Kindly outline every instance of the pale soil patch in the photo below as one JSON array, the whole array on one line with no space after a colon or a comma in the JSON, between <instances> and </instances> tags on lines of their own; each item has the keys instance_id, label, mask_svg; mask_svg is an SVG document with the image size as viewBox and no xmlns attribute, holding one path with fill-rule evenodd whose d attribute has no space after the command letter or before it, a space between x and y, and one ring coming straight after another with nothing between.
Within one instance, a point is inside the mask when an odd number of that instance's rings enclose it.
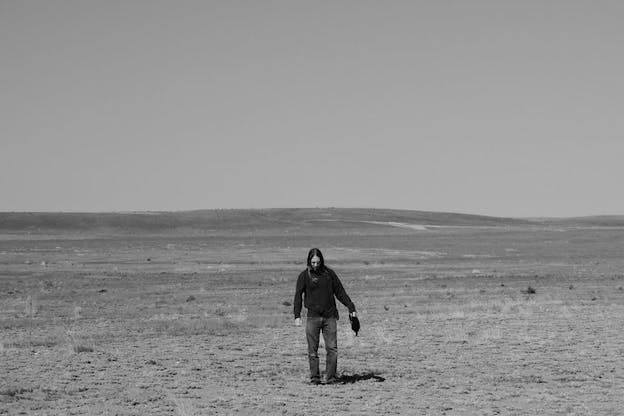
<instances>
[{"instance_id":1,"label":"pale soil patch","mask_svg":"<svg viewBox=\"0 0 624 416\"><path fill-rule=\"evenodd\" d=\"M402 228L406 228L412 230L422 231L426 231L428 229L427 226L420 224L412 224L397 222L389 222L367 221L363 221L361 222L372 224L381 225L385 225L393 227Z\"/></svg>"}]
</instances>

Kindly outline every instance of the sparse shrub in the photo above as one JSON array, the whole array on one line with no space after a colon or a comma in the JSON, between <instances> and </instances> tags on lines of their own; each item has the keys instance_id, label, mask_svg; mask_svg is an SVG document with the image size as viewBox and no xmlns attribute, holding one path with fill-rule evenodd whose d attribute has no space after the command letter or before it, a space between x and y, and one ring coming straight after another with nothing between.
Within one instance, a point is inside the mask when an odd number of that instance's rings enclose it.
<instances>
[{"instance_id":1,"label":"sparse shrub","mask_svg":"<svg viewBox=\"0 0 624 416\"><path fill-rule=\"evenodd\" d=\"M536 289L529 285L525 292L523 293L530 294L536 294Z\"/></svg>"},{"instance_id":2,"label":"sparse shrub","mask_svg":"<svg viewBox=\"0 0 624 416\"><path fill-rule=\"evenodd\" d=\"M215 314L218 316L222 317L226 315L227 313L227 311L220 307L219 307L215 310Z\"/></svg>"},{"instance_id":3,"label":"sparse shrub","mask_svg":"<svg viewBox=\"0 0 624 416\"><path fill-rule=\"evenodd\" d=\"M92 346L88 345L78 344L74 344L72 347L72 348L75 353L92 352L94 351L94 348Z\"/></svg>"}]
</instances>

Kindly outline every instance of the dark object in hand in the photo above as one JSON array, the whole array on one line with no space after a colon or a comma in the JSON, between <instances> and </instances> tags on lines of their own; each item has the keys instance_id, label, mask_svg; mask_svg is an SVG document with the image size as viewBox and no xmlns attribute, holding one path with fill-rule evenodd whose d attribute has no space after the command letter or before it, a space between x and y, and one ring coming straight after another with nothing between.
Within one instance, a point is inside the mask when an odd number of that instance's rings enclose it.
<instances>
[{"instance_id":1,"label":"dark object in hand","mask_svg":"<svg viewBox=\"0 0 624 416\"><path fill-rule=\"evenodd\" d=\"M357 336L360 329L360 323L358 317L354 317L350 315L349 318L351 323L351 327L355 334Z\"/></svg>"}]
</instances>

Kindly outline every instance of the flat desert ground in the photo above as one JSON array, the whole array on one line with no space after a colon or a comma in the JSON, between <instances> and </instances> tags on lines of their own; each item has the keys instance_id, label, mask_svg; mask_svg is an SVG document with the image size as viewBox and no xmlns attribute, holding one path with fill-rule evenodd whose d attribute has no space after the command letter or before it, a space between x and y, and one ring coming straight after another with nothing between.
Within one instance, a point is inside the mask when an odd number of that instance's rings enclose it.
<instances>
[{"instance_id":1,"label":"flat desert ground","mask_svg":"<svg viewBox=\"0 0 624 416\"><path fill-rule=\"evenodd\" d=\"M396 227L376 222L335 225L328 221L303 229L238 229L196 233L8 232L0 235L0 415L298 415L317 414L358 415L624 415L624 227L539 225ZM311 246L323 249L327 265L336 271L357 308L362 326L357 338L350 329L346 308L340 304L338 372L344 384L309 386L304 328L294 326L292 305L296 279ZM319 352L322 370L326 359L322 346Z\"/></svg>"}]
</instances>

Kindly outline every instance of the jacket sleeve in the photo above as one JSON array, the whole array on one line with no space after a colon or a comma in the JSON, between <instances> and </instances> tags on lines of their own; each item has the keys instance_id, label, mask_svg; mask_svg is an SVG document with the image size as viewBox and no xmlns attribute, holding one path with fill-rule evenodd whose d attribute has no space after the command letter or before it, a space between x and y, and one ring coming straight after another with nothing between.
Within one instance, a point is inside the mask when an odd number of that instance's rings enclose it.
<instances>
[{"instance_id":1,"label":"jacket sleeve","mask_svg":"<svg viewBox=\"0 0 624 416\"><path fill-rule=\"evenodd\" d=\"M293 304L294 306L294 315L295 319L301 317L302 303L302 296L305 290L305 273L302 272L298 277L296 287Z\"/></svg>"},{"instance_id":2,"label":"jacket sleeve","mask_svg":"<svg viewBox=\"0 0 624 416\"><path fill-rule=\"evenodd\" d=\"M347 294L340 280L335 272L331 271L333 279L332 278L333 284L333 291L335 296L344 306L348 308L349 312L350 313L357 311L354 304L350 298Z\"/></svg>"}]
</instances>

